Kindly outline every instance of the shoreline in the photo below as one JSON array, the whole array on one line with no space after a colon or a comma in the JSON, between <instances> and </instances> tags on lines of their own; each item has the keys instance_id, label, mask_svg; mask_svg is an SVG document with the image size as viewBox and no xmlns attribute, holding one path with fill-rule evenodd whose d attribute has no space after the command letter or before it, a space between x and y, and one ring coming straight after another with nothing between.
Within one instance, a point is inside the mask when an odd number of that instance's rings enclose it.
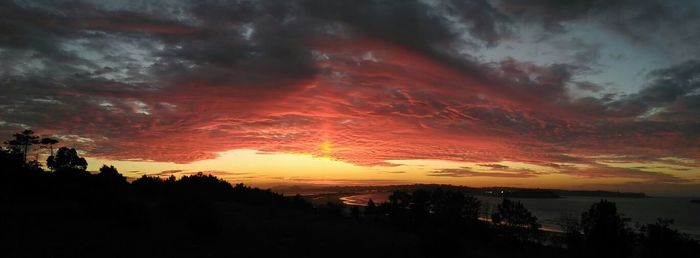
<instances>
[{"instance_id":1,"label":"shoreline","mask_svg":"<svg viewBox=\"0 0 700 258\"><path fill-rule=\"evenodd\" d=\"M389 196L390 192L373 192L371 193L345 193L323 194L321 195L325 197L337 197L335 201L350 206L366 206L366 201L371 198L378 204L384 202L384 198L372 198L372 196L383 195ZM477 198L509 198L526 201L544 201L557 200L561 201L581 199L597 199L596 197L584 196L565 196L562 198L550 199L552 198L517 198L509 197L487 196L482 196L476 195ZM538 216L541 220L541 231L556 233L561 233L565 232L559 226L555 225L558 218L551 216ZM678 231L691 237L691 238L700 240L700 233L696 232L695 227L688 228L686 227L675 227ZM611 199L634 200L656 200L666 198L671 198L686 199L689 197L668 197L646 198L608 198ZM479 220L490 221L490 218L486 216L480 216ZM632 219L639 220L638 216L634 216ZM535 214L538 209L531 209ZM544 212L552 213L552 210L548 210ZM690 205L694 206L693 203L686 202ZM653 221L648 221L645 223L653 223ZM487 204L487 207L492 205L494 204Z\"/></svg>"}]
</instances>

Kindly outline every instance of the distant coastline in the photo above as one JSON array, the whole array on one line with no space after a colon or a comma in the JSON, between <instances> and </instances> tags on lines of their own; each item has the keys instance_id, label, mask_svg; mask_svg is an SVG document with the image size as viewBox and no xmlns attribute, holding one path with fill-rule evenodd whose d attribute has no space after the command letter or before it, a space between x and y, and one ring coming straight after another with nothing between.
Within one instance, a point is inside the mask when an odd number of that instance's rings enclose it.
<instances>
[{"instance_id":1,"label":"distant coastline","mask_svg":"<svg viewBox=\"0 0 700 258\"><path fill-rule=\"evenodd\" d=\"M621 198L650 198L646 193L622 192L595 190L574 190L552 189L519 188L505 187L487 187L479 188L463 186L436 184L414 184L410 185L365 186L302 186L298 185L292 186L282 186L273 188L273 191L288 194L292 194L313 195L323 193L329 194L336 193L353 193L392 192L397 190L408 191L413 191L419 189L430 189L439 188L462 192L466 194L477 196L486 196L516 198L536 198L543 199L562 198L570 196Z\"/></svg>"}]
</instances>

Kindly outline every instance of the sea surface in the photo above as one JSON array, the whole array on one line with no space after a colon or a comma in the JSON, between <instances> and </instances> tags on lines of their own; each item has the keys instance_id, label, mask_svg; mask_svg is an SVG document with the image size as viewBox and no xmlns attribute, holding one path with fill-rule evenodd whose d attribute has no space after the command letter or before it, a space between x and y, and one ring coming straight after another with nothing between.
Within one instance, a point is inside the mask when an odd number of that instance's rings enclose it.
<instances>
[{"instance_id":1,"label":"sea surface","mask_svg":"<svg viewBox=\"0 0 700 258\"><path fill-rule=\"evenodd\" d=\"M579 219L581 214L590 208L593 203L606 199L617 204L618 211L631 219L630 225L634 227L635 223L655 223L658 218L673 219L674 223L672 227L695 238L700 240L700 204L689 202L694 198L678 197L627 198L575 197L552 199L510 198L519 201L538 218L539 222L546 228L561 229L561 222L567 219ZM370 198L376 203L386 202L391 193L385 192L377 192L348 196L340 198L347 205L365 205ZM493 212L501 201L501 197L476 196L482 203L482 216L486 217Z\"/></svg>"}]
</instances>

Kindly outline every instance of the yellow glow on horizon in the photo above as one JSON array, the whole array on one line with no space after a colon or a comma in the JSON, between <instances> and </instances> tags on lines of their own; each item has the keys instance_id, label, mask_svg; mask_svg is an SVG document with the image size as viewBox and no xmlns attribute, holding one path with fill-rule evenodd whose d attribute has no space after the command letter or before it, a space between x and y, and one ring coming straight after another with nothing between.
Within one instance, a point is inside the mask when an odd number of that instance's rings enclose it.
<instances>
[{"instance_id":1,"label":"yellow glow on horizon","mask_svg":"<svg viewBox=\"0 0 700 258\"><path fill-rule=\"evenodd\" d=\"M538 188L578 188L584 185L598 185L643 182L643 180L626 178L600 178L575 176L562 173L551 167L521 162L505 161L486 164L482 163L440 160L387 160L385 165L364 166L331 158L335 149L328 140L319 145L321 157L308 154L273 153L247 149L239 149L219 153L217 158L184 164L179 164L168 162L138 161L118 161L92 158L88 157L89 170L96 171L104 164L113 165L125 176L134 178L144 175L156 175L160 173L165 176L173 175L180 176L202 171L211 173L233 183L241 182L258 186L306 184L349 185L375 185L429 183L463 185L476 187L499 186ZM442 169L467 169L475 173L469 176L436 176L431 173ZM526 169L534 172L533 176L514 177L510 176L498 176L498 173L508 174L520 169ZM579 168L584 168L573 164L561 164ZM674 171L675 174L688 173L687 171ZM499 170L496 165L504 166L504 170ZM634 164L623 164L628 167ZM483 177L477 173L484 173Z\"/></svg>"}]
</instances>

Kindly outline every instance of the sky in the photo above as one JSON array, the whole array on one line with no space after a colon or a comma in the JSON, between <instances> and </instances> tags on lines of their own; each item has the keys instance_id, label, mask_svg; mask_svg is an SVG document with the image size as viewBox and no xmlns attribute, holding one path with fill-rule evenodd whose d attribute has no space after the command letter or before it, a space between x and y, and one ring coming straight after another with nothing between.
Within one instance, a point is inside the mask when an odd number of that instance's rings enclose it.
<instances>
[{"instance_id":1,"label":"sky","mask_svg":"<svg viewBox=\"0 0 700 258\"><path fill-rule=\"evenodd\" d=\"M66 1L0 1L0 136L27 129L61 140L60 146L76 147L88 160L92 171L104 164L115 165L126 177L182 175L204 171L231 181L261 186L290 185L372 185L438 183L474 186L501 186L646 192L659 195L700 195L700 47L700 1L623 0L617 1L491 0L423 0L383 1L379 0L191 1L182 0Z\"/></svg>"}]
</instances>

